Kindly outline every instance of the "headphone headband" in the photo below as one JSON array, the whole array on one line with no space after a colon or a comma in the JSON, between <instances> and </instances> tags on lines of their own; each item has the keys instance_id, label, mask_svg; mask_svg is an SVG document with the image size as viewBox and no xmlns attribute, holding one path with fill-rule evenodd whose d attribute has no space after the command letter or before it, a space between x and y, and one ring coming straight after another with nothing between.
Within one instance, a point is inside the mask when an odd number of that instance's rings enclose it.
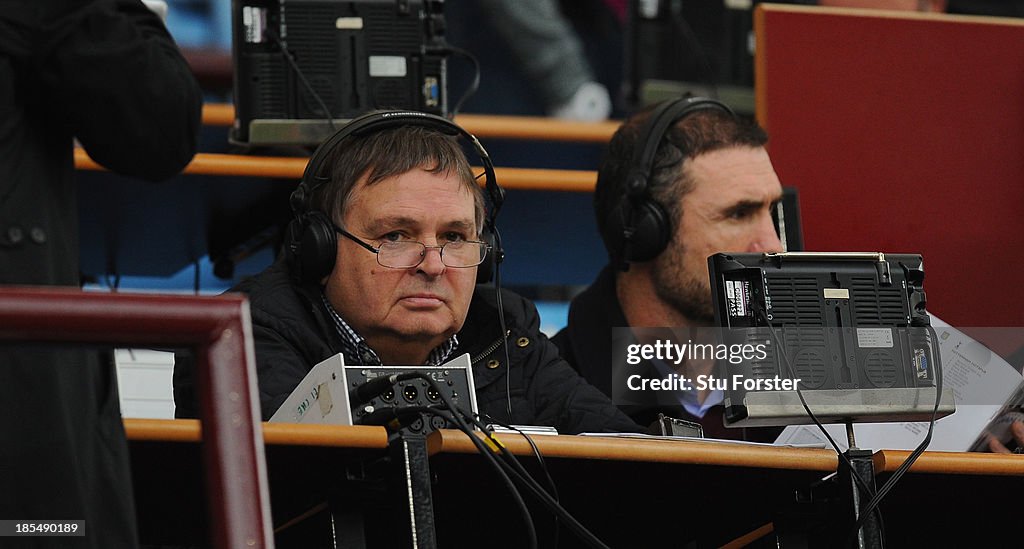
<instances>
[{"instance_id":1,"label":"headphone headband","mask_svg":"<svg viewBox=\"0 0 1024 549\"><path fill-rule=\"evenodd\" d=\"M640 134L644 146L635 147L629 175L626 183L627 194L631 196L639 196L645 193L657 151L669 128L680 120L698 111L716 109L723 111L734 117L735 114L730 107L718 100L699 97L689 97L667 101L657 107L650 115Z\"/></svg>"},{"instance_id":2,"label":"headphone headband","mask_svg":"<svg viewBox=\"0 0 1024 549\"><path fill-rule=\"evenodd\" d=\"M380 111L361 115L353 119L338 131L320 144L307 164L299 186L293 193L291 203L293 214L298 215L310 211L309 201L318 187L330 179L320 175L324 165L331 153L341 142L350 137L360 137L378 132L405 126L415 126L429 128L451 136L462 136L472 145L482 164L485 174L485 189L491 201L491 207L487 217L488 223L493 223L504 200L505 192L496 182L493 165L487 152L477 138L460 126L445 118L432 114L414 111Z\"/></svg>"}]
</instances>

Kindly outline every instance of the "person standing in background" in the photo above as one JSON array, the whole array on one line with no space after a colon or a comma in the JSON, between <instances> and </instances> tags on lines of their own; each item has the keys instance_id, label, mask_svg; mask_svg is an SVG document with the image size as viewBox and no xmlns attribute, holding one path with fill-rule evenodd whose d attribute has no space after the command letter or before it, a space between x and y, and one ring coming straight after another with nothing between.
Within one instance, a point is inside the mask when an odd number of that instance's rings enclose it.
<instances>
[{"instance_id":1,"label":"person standing in background","mask_svg":"<svg viewBox=\"0 0 1024 549\"><path fill-rule=\"evenodd\" d=\"M195 155L201 114L201 92L186 63L159 18L139 0L0 0L0 285L79 286L78 217L73 155L75 138L96 162L115 172L154 181L176 175ZM138 545L126 442L121 421L114 365L89 352L37 347L11 347L0 350L0 520L83 520L85 535L78 537L5 538L4 544L23 542L34 547L132 547Z\"/></svg>"}]
</instances>

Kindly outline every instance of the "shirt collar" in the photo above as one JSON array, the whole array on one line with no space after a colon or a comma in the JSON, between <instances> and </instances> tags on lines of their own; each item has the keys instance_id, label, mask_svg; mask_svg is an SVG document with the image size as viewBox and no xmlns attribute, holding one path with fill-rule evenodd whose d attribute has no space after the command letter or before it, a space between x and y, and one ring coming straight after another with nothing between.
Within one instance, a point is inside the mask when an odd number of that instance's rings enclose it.
<instances>
[{"instance_id":1,"label":"shirt collar","mask_svg":"<svg viewBox=\"0 0 1024 549\"><path fill-rule=\"evenodd\" d=\"M334 322L335 327L341 338L342 344L342 350L346 364L373 366L379 366L383 364L376 352L367 344L365 339L356 332L337 312L330 303L325 294L321 293L321 299ZM451 356L458 345L457 335L453 335L430 352L425 363L426 365L437 366L443 364Z\"/></svg>"},{"instance_id":2,"label":"shirt collar","mask_svg":"<svg viewBox=\"0 0 1024 549\"><path fill-rule=\"evenodd\" d=\"M706 397L703 403L699 402L699 395L697 390L680 390L674 391L676 398L685 411L697 418L703 418L709 409L724 402L724 391L717 389L713 389ZM667 377L670 373L674 373L674 369L663 361L655 359L649 361L662 375Z\"/></svg>"}]
</instances>

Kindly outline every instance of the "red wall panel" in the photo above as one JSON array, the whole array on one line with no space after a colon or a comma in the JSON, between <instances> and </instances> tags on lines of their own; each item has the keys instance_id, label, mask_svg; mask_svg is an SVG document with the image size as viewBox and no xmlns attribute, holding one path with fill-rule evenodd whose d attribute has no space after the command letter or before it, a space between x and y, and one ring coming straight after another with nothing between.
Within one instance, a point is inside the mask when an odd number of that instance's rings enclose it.
<instances>
[{"instance_id":1,"label":"red wall panel","mask_svg":"<svg viewBox=\"0 0 1024 549\"><path fill-rule=\"evenodd\" d=\"M784 184L799 188L807 250L912 252L924 254L929 311L959 326L1021 326L1024 319L1024 20L764 5L756 13L757 113L770 135L769 152Z\"/></svg>"}]
</instances>

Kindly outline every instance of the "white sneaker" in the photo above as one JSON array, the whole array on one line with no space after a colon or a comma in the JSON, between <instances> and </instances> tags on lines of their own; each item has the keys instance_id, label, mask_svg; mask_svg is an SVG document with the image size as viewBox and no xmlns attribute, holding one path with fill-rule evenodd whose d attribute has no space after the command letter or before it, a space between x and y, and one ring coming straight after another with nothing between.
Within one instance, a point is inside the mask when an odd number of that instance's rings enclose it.
<instances>
[{"instance_id":1,"label":"white sneaker","mask_svg":"<svg viewBox=\"0 0 1024 549\"><path fill-rule=\"evenodd\" d=\"M600 83L590 81L582 83L570 100L566 103L550 110L550 115L556 118L568 120L594 122L606 120L611 113L612 106L610 96L606 88Z\"/></svg>"}]
</instances>

